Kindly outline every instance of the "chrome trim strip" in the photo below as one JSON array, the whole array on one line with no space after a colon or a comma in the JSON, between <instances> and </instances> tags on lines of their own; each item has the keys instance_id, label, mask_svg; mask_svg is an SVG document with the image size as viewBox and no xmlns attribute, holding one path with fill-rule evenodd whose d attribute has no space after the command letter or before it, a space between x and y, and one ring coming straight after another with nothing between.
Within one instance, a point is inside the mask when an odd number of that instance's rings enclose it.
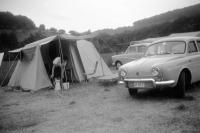
<instances>
[{"instance_id":1,"label":"chrome trim strip","mask_svg":"<svg viewBox=\"0 0 200 133\"><path fill-rule=\"evenodd\" d=\"M138 81L145 82L149 82L149 81L153 83L154 87L165 86L170 86L174 84L175 82L175 80L161 81L155 81L154 79L150 78L146 79L124 79L124 81L120 81L117 83L122 84L124 84L126 82L131 82Z\"/></svg>"},{"instance_id":2,"label":"chrome trim strip","mask_svg":"<svg viewBox=\"0 0 200 133\"><path fill-rule=\"evenodd\" d=\"M148 79L124 79L124 81L148 81L155 82L155 80L150 78Z\"/></svg>"},{"instance_id":3,"label":"chrome trim strip","mask_svg":"<svg viewBox=\"0 0 200 133\"><path fill-rule=\"evenodd\" d=\"M169 80L167 81L159 81L154 83L158 86L169 85L171 85L175 83L175 81L173 80Z\"/></svg>"}]
</instances>

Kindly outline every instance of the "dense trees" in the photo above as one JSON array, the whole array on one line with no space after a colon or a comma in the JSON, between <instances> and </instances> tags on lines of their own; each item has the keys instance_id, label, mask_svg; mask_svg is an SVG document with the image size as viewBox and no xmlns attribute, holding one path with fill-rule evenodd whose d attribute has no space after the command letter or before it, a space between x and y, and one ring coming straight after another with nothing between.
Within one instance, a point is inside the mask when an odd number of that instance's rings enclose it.
<instances>
[{"instance_id":1,"label":"dense trees","mask_svg":"<svg viewBox=\"0 0 200 133\"><path fill-rule=\"evenodd\" d=\"M55 28L46 29L45 25L43 24L39 25L39 27L37 28L32 20L24 16L18 15L13 15L12 13L8 12L0 12L0 52L15 49L23 46L26 44L42 39L49 36L55 35L59 32L60 33L65 33L65 30L62 29L58 30Z\"/></svg>"},{"instance_id":2,"label":"dense trees","mask_svg":"<svg viewBox=\"0 0 200 133\"><path fill-rule=\"evenodd\" d=\"M18 48L17 47L17 42L18 44L17 38L15 33L11 32L12 33L1 33L0 36L0 52L5 51L12 49Z\"/></svg>"},{"instance_id":3,"label":"dense trees","mask_svg":"<svg viewBox=\"0 0 200 133\"><path fill-rule=\"evenodd\" d=\"M37 29L36 28L34 22L25 16L17 15L16 16L9 12L0 12L0 52L3 51L5 51L17 48L19 45L17 44L19 44L17 36L18 32L19 31L23 32Z\"/></svg>"},{"instance_id":4,"label":"dense trees","mask_svg":"<svg viewBox=\"0 0 200 133\"><path fill-rule=\"evenodd\" d=\"M72 30L68 32L71 33L69 34L76 36L80 36L87 35L91 34L91 31L89 30L81 33L73 30Z\"/></svg>"},{"instance_id":5,"label":"dense trees","mask_svg":"<svg viewBox=\"0 0 200 133\"><path fill-rule=\"evenodd\" d=\"M13 30L22 29L26 30L35 29L36 27L33 21L28 18L24 16L19 15L15 16L12 13L8 12L0 12L0 29Z\"/></svg>"}]
</instances>

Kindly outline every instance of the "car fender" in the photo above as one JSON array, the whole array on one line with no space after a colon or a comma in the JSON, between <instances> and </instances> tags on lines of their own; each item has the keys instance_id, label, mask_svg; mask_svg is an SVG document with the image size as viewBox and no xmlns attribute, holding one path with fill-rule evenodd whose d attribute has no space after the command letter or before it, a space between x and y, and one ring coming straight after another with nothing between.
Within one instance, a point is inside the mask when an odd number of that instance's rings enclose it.
<instances>
[{"instance_id":1,"label":"car fender","mask_svg":"<svg viewBox=\"0 0 200 133\"><path fill-rule=\"evenodd\" d=\"M172 65L163 66L162 64L163 75L164 80L174 80L175 82L173 86L176 86L180 75L182 71L186 69L191 72L190 69L187 64L183 63L177 63L175 66L175 62L173 63L169 63ZM165 69L163 69L164 66ZM192 78L192 75L191 76Z\"/></svg>"}]
</instances>

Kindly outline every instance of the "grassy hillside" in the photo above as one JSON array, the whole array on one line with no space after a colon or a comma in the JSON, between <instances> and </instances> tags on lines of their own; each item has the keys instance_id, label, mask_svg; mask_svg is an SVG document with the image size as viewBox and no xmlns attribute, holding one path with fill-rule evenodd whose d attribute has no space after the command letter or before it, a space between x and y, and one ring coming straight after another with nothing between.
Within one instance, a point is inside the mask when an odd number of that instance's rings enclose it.
<instances>
[{"instance_id":1,"label":"grassy hillside","mask_svg":"<svg viewBox=\"0 0 200 133\"><path fill-rule=\"evenodd\" d=\"M169 11L169 12L158 15L148 18L143 19L135 22L133 24L135 29L147 27L154 25L156 25L168 22L173 22L179 18L182 17L187 17L196 16L200 15L200 4L196 4L198 5L189 6L191 7L186 7L184 8L171 11Z\"/></svg>"}]
</instances>

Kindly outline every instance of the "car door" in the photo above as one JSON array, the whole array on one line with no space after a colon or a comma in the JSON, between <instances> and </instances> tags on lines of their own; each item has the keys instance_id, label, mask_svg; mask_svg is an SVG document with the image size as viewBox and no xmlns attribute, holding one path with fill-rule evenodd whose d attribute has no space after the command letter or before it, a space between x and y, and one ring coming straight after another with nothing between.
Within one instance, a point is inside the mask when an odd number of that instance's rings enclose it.
<instances>
[{"instance_id":1,"label":"car door","mask_svg":"<svg viewBox=\"0 0 200 133\"><path fill-rule=\"evenodd\" d=\"M191 41L188 43L188 47L187 49L188 55L187 59L188 59L189 66L192 76L192 82L198 81L199 76L198 72L199 74L199 66L200 62L199 53L197 48L196 43L195 41Z\"/></svg>"}]
</instances>

